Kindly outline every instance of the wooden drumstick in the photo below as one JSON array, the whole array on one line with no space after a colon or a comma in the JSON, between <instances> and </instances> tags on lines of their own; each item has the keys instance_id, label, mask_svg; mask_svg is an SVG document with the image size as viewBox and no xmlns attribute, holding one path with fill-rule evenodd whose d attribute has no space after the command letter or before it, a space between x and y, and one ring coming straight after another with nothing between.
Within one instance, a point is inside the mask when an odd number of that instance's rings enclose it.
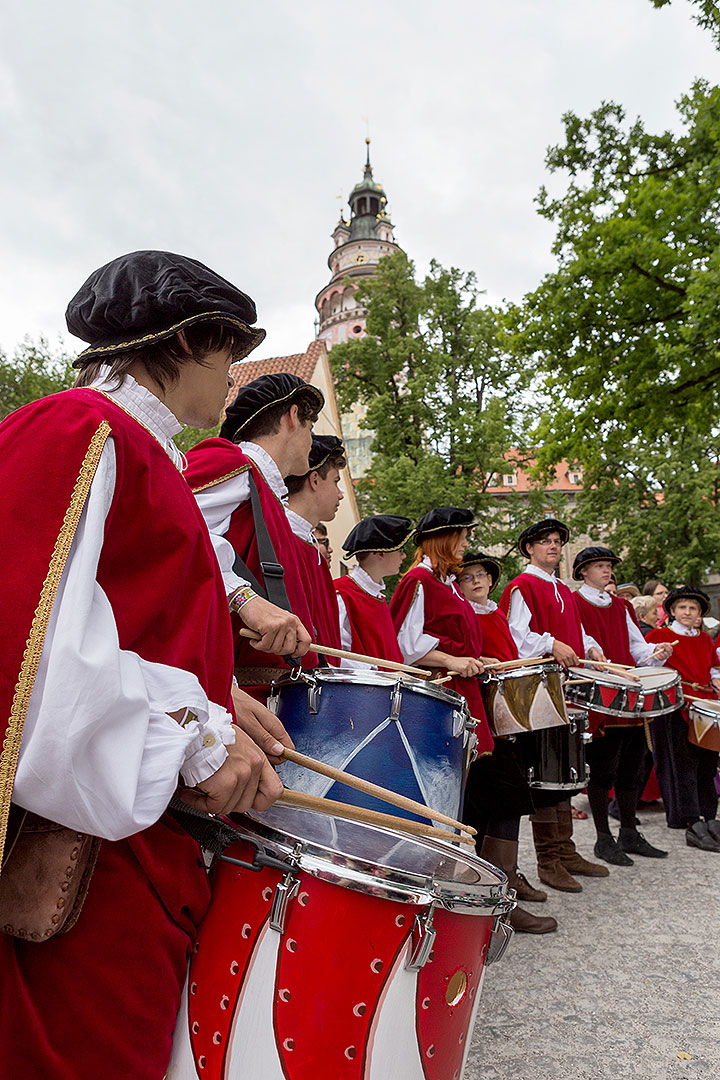
<instances>
[{"instance_id":1,"label":"wooden drumstick","mask_svg":"<svg viewBox=\"0 0 720 1080\"><path fill-rule=\"evenodd\" d=\"M315 796L289 789L285 789L282 796L277 800L277 804L312 810L333 816L390 829L397 832L404 832L414 836L425 837L474 846L474 840L471 836L453 834L422 823Z\"/></svg>"},{"instance_id":2,"label":"wooden drumstick","mask_svg":"<svg viewBox=\"0 0 720 1080\"><path fill-rule=\"evenodd\" d=\"M639 677L635 672L635 668L628 665L623 665L605 661L601 661L586 659L580 659L579 664L593 666L597 668L624 675L628 678L632 679L636 681L640 681Z\"/></svg>"},{"instance_id":3,"label":"wooden drumstick","mask_svg":"<svg viewBox=\"0 0 720 1080\"><path fill-rule=\"evenodd\" d=\"M531 657L523 659L502 662L498 661L484 664L485 668L495 671L511 670L515 668L527 666L533 666L547 662L554 662L552 657Z\"/></svg>"},{"instance_id":4,"label":"wooden drumstick","mask_svg":"<svg viewBox=\"0 0 720 1080\"><path fill-rule=\"evenodd\" d=\"M379 658L316 644L311 644L308 651L323 655L333 656L337 658L348 659L408 674L425 679L429 678L429 670ZM240 631L240 636L252 640L257 641L261 639L261 634L243 627Z\"/></svg>"},{"instance_id":5,"label":"wooden drumstick","mask_svg":"<svg viewBox=\"0 0 720 1080\"><path fill-rule=\"evenodd\" d=\"M283 757L314 772L322 775L391 804L474 835L477 830L410 798L405 797L383 787L333 767L294 750L284 748Z\"/></svg>"}]
</instances>

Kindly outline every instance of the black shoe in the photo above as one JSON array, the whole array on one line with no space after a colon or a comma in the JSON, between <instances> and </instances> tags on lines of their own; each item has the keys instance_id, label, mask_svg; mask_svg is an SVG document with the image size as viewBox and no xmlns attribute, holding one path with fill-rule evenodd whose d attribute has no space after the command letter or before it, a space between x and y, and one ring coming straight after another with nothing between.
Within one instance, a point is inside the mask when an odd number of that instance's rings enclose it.
<instances>
[{"instance_id":1,"label":"black shoe","mask_svg":"<svg viewBox=\"0 0 720 1080\"><path fill-rule=\"evenodd\" d=\"M706 825L711 836L716 842L720 842L720 821L713 819L706 819Z\"/></svg>"},{"instance_id":2,"label":"black shoe","mask_svg":"<svg viewBox=\"0 0 720 1080\"><path fill-rule=\"evenodd\" d=\"M656 858L658 859L667 857L668 852L657 848L651 845L641 833L634 829L621 828L618 839L618 845L621 851L651 858Z\"/></svg>"},{"instance_id":3,"label":"black shoe","mask_svg":"<svg viewBox=\"0 0 720 1080\"><path fill-rule=\"evenodd\" d=\"M633 860L628 857L619 847L614 837L610 834L600 833L594 847L594 852L597 857L611 864L625 867L633 865Z\"/></svg>"},{"instance_id":4,"label":"black shoe","mask_svg":"<svg viewBox=\"0 0 720 1080\"><path fill-rule=\"evenodd\" d=\"M690 827L686 829L686 845L698 848L702 850L716 852L720 853L720 841L713 838L705 821L698 820Z\"/></svg>"}]
</instances>

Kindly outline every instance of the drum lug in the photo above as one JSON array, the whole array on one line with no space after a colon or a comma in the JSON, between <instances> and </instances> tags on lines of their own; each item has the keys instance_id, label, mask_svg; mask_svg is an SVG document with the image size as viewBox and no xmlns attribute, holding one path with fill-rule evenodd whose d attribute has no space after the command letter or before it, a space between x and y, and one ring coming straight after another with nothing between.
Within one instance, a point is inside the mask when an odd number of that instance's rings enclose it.
<instances>
[{"instance_id":1,"label":"drum lug","mask_svg":"<svg viewBox=\"0 0 720 1080\"><path fill-rule=\"evenodd\" d=\"M569 726L570 733L574 735L577 730L577 723L575 717L571 715L568 722Z\"/></svg>"},{"instance_id":2,"label":"drum lug","mask_svg":"<svg viewBox=\"0 0 720 1080\"><path fill-rule=\"evenodd\" d=\"M548 672L545 667L542 667L540 671L540 676L543 686L547 687L548 683L549 676Z\"/></svg>"},{"instance_id":3,"label":"drum lug","mask_svg":"<svg viewBox=\"0 0 720 1080\"><path fill-rule=\"evenodd\" d=\"M271 684L270 692L267 699L266 706L270 712L277 716L279 701L279 689L275 683Z\"/></svg>"},{"instance_id":4,"label":"drum lug","mask_svg":"<svg viewBox=\"0 0 720 1080\"><path fill-rule=\"evenodd\" d=\"M411 954L405 965L407 971L420 971L428 961L434 945L437 932L433 924L434 902L423 916L415 916L413 935L414 940Z\"/></svg>"},{"instance_id":5,"label":"drum lug","mask_svg":"<svg viewBox=\"0 0 720 1080\"><path fill-rule=\"evenodd\" d=\"M478 758L478 737L474 730L471 730L467 736L469 753L468 757L471 764Z\"/></svg>"},{"instance_id":6,"label":"drum lug","mask_svg":"<svg viewBox=\"0 0 720 1080\"><path fill-rule=\"evenodd\" d=\"M399 719L401 714L402 698L403 693L401 684L398 682L392 692L391 696L390 713L388 719L393 722L397 722Z\"/></svg>"},{"instance_id":7,"label":"drum lug","mask_svg":"<svg viewBox=\"0 0 720 1080\"><path fill-rule=\"evenodd\" d=\"M308 688L308 710L310 714L315 715L319 710L319 702L322 690L322 685L313 679Z\"/></svg>"},{"instance_id":8,"label":"drum lug","mask_svg":"<svg viewBox=\"0 0 720 1080\"><path fill-rule=\"evenodd\" d=\"M529 784L532 784L534 780L534 766L529 766L527 770L527 780Z\"/></svg>"},{"instance_id":9,"label":"drum lug","mask_svg":"<svg viewBox=\"0 0 720 1080\"><path fill-rule=\"evenodd\" d=\"M284 934L287 911L290 903L299 890L300 880L292 872L288 872L276 886L273 896L269 921L271 929L275 930L281 934Z\"/></svg>"},{"instance_id":10,"label":"drum lug","mask_svg":"<svg viewBox=\"0 0 720 1080\"><path fill-rule=\"evenodd\" d=\"M577 770L574 766L570 766L570 776L571 782L576 782L578 779L578 774Z\"/></svg>"},{"instance_id":11,"label":"drum lug","mask_svg":"<svg viewBox=\"0 0 720 1080\"><path fill-rule=\"evenodd\" d=\"M492 930L485 960L485 966L488 966L499 961L503 956L514 934L514 930L506 919L510 916L504 915L496 917Z\"/></svg>"}]
</instances>

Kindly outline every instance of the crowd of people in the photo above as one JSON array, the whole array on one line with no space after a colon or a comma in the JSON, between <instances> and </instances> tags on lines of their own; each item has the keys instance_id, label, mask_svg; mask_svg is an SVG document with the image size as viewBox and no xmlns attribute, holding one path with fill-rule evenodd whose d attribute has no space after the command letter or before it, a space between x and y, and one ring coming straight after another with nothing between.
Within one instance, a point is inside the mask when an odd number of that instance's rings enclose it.
<instances>
[{"instance_id":1,"label":"crowd of people","mask_svg":"<svg viewBox=\"0 0 720 1080\"><path fill-rule=\"evenodd\" d=\"M164 1076L190 952L211 897L199 846L166 810L175 795L196 810L217 815L267 809L283 792L274 768L293 741L266 704L272 684L297 668L312 673L321 663L314 642L356 656L332 662L357 673L372 667L357 655L425 668L463 699L475 724L477 756L468 770L463 820L475 829L477 853L504 871L520 902L510 917L517 931L543 935L558 924L523 907L548 898L517 866L520 818L530 816L540 882L556 890L580 892L580 877L603 877L637 857L664 858L637 830L636 809L654 766L670 828L684 829L687 843L705 852L720 852L716 785L718 752L689 739L686 707L652 718L650 754L643 723L590 711L588 796L597 835L594 862L576 850L569 792L533 787L528 781L526 737L495 737L479 681L498 662L553 660L564 672L590 662L674 668L691 698L714 700L720 692L720 659L701 622L711 606L703 589L650 582L630 603L614 578L621 558L601 543L583 548L573 562L574 591L556 575L570 530L561 520L544 519L523 530L516 543L528 566L494 599L502 563L477 547L482 525L467 508L433 507L418 522L384 513L360 520L342 545L351 570L333 582L327 528L341 501L340 473L346 462L341 439L312 434L324 402L322 391L289 372L263 376L241 388L225 412L220 433L181 456L172 439L182 424L211 428L224 410L230 366L263 341L252 300L230 283L192 259L152 250L117 258L91 275L67 307L68 328L89 344L76 360L76 388L17 410L0 427L6 535L11 537L3 607L6 628L2 686L7 721L0 764L5 861L0 879L0 1038L9 1075L79 1080L99 1076L159 1080ZM23 886L23 859L41 836L45 907L69 836L74 867L50 913ZM385 583L399 574L410 545L415 553L390 598ZM615 837L609 823L611 788L621 825Z\"/></svg>"}]
</instances>

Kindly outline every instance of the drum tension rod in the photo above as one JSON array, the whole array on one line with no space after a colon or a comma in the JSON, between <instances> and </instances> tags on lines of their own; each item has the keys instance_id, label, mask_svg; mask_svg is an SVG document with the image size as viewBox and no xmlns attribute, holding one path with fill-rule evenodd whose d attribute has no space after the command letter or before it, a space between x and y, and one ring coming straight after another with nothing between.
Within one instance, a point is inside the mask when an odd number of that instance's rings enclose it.
<instances>
[{"instance_id":1,"label":"drum tension rod","mask_svg":"<svg viewBox=\"0 0 720 1080\"><path fill-rule=\"evenodd\" d=\"M286 874L290 868L288 862L276 858L268 854L259 842L238 830L238 838L250 844L256 849L251 863L223 854L216 856L219 860L259 873L263 868L274 868Z\"/></svg>"}]
</instances>

